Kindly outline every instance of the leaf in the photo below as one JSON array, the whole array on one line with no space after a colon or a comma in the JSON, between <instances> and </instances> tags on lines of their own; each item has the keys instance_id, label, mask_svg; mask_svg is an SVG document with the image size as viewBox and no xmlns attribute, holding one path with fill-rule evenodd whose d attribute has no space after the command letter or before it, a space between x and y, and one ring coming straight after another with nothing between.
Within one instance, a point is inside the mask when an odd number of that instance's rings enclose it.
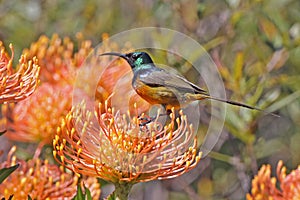
<instances>
[{"instance_id":1,"label":"leaf","mask_svg":"<svg viewBox=\"0 0 300 200\"><path fill-rule=\"evenodd\" d=\"M88 200L92 200L91 192L90 192L88 188L85 187L86 196Z\"/></svg>"},{"instance_id":2,"label":"leaf","mask_svg":"<svg viewBox=\"0 0 300 200\"><path fill-rule=\"evenodd\" d=\"M238 52L235 59L234 66L234 79L237 84L239 84L242 76L242 72L244 63L244 53L242 52Z\"/></svg>"},{"instance_id":3,"label":"leaf","mask_svg":"<svg viewBox=\"0 0 300 200\"><path fill-rule=\"evenodd\" d=\"M80 183L78 183L77 188L77 192L76 196L72 199L75 200L84 200L85 195L83 193L81 188Z\"/></svg>"},{"instance_id":4,"label":"leaf","mask_svg":"<svg viewBox=\"0 0 300 200\"><path fill-rule=\"evenodd\" d=\"M21 165L19 164L15 164L17 165L6 168L2 168L0 171L0 183L1 183L14 171Z\"/></svg>"},{"instance_id":5,"label":"leaf","mask_svg":"<svg viewBox=\"0 0 300 200\"><path fill-rule=\"evenodd\" d=\"M32 200L31 196L29 194L28 196L28 200Z\"/></svg>"},{"instance_id":6,"label":"leaf","mask_svg":"<svg viewBox=\"0 0 300 200\"><path fill-rule=\"evenodd\" d=\"M276 27L271 21L266 18L260 18L259 21L259 26L262 33L264 34L268 41L274 42L276 37L277 37L279 33L278 32Z\"/></svg>"},{"instance_id":7,"label":"leaf","mask_svg":"<svg viewBox=\"0 0 300 200\"><path fill-rule=\"evenodd\" d=\"M80 183L78 183L77 188L77 192L76 196L74 196L73 200L92 200L92 197L90 192L89 189L84 186L85 192L86 193L83 193Z\"/></svg>"},{"instance_id":8,"label":"leaf","mask_svg":"<svg viewBox=\"0 0 300 200\"><path fill-rule=\"evenodd\" d=\"M268 106L267 112L273 112L280 109L285 106L290 104L294 101L300 97L300 90L298 91L293 93L274 103L269 107Z\"/></svg>"},{"instance_id":9,"label":"leaf","mask_svg":"<svg viewBox=\"0 0 300 200\"><path fill-rule=\"evenodd\" d=\"M257 159L260 159L268 157L268 156L276 154L278 152L279 152L285 147L283 142L279 139L278 138L265 140L266 139L260 138L257 142L254 147L255 155Z\"/></svg>"},{"instance_id":10,"label":"leaf","mask_svg":"<svg viewBox=\"0 0 300 200\"><path fill-rule=\"evenodd\" d=\"M8 200L12 200L13 196L14 195L10 195L8 199ZM1 197L1 200L5 200L4 196L2 199Z\"/></svg>"},{"instance_id":11,"label":"leaf","mask_svg":"<svg viewBox=\"0 0 300 200\"><path fill-rule=\"evenodd\" d=\"M115 195L114 196L113 194L109 196L106 200L116 200Z\"/></svg>"},{"instance_id":12,"label":"leaf","mask_svg":"<svg viewBox=\"0 0 300 200\"><path fill-rule=\"evenodd\" d=\"M7 130L3 130L5 131L0 131L0 136L7 132Z\"/></svg>"}]
</instances>

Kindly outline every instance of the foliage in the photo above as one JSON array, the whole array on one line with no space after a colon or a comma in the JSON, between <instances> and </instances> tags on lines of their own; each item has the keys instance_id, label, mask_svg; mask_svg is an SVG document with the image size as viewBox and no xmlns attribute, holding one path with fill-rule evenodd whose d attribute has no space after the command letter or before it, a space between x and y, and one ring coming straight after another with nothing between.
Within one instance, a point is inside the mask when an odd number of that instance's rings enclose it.
<instances>
[{"instance_id":1,"label":"foliage","mask_svg":"<svg viewBox=\"0 0 300 200\"><path fill-rule=\"evenodd\" d=\"M19 167L19 164L16 164L16 165L9 167L0 169L0 184L12 173Z\"/></svg>"},{"instance_id":2,"label":"foliage","mask_svg":"<svg viewBox=\"0 0 300 200\"><path fill-rule=\"evenodd\" d=\"M89 189L84 186L84 188L85 192L82 191L81 185L79 182L77 186L77 191L76 196L74 196L73 200L92 200L92 197L90 192Z\"/></svg>"}]
</instances>

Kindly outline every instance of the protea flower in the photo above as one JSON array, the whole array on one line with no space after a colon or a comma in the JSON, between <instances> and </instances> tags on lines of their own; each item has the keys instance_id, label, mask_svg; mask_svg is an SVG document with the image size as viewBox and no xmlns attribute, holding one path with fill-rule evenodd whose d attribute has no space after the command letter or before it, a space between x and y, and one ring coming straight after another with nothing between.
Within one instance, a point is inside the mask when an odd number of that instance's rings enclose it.
<instances>
[{"instance_id":1,"label":"protea flower","mask_svg":"<svg viewBox=\"0 0 300 200\"><path fill-rule=\"evenodd\" d=\"M73 43L69 37L61 38L56 34L54 34L51 39L46 36L42 36L34 43L32 43L29 49L26 49L22 52L30 58L37 57L39 64L41 67L41 74L40 78L42 83L47 82L54 84L64 85L65 84L73 84L76 77L76 72L91 51L93 50L91 46L91 41L87 40L80 40L76 41L78 44L78 49L76 52L74 49L75 44Z\"/></svg>"},{"instance_id":2,"label":"protea flower","mask_svg":"<svg viewBox=\"0 0 300 200\"><path fill-rule=\"evenodd\" d=\"M74 43L68 38L61 39L56 35L52 35L54 36L50 39L45 36L41 36L37 42L32 44L30 49L24 49L24 54L26 54L28 59L38 57L38 62L41 67L41 73L40 75L41 83L34 95L24 101L14 105L10 105L6 110L5 114L7 118L7 127L8 131L6 135L10 139L23 142L36 142L51 143L57 127L60 123L60 120L68 113L72 106L72 98L73 86L76 76L76 71L80 66L85 58L91 50L91 41L81 41L79 50L74 53Z\"/></svg>"},{"instance_id":3,"label":"protea flower","mask_svg":"<svg viewBox=\"0 0 300 200\"><path fill-rule=\"evenodd\" d=\"M22 55L19 61L19 68L15 71L12 66L14 54L14 50L12 44L9 45L12 53L11 57L6 53L0 40L0 80L1 84L0 89L0 103L13 102L19 101L24 99L33 93L37 86L39 73L40 68L38 64L38 60L34 57L28 61L25 55Z\"/></svg>"},{"instance_id":4,"label":"protea flower","mask_svg":"<svg viewBox=\"0 0 300 200\"><path fill-rule=\"evenodd\" d=\"M300 199L300 167L299 165L297 169L291 171L288 175L286 172L287 168L283 166L283 162L281 160L278 164L277 169L277 173L278 179L280 183L280 187L282 191L282 195L284 199L290 200L295 199Z\"/></svg>"},{"instance_id":5,"label":"protea flower","mask_svg":"<svg viewBox=\"0 0 300 200\"><path fill-rule=\"evenodd\" d=\"M251 194L247 194L247 200L267 200L271 199L278 200L291 200L300 199L300 166L296 169L292 171L288 174L286 174L286 167L283 166L283 162L279 160L277 167L277 177L271 177L271 165L263 165L257 174L252 181L252 185Z\"/></svg>"},{"instance_id":6,"label":"protea flower","mask_svg":"<svg viewBox=\"0 0 300 200\"><path fill-rule=\"evenodd\" d=\"M174 109L170 116L171 118L170 123L163 127L157 118L149 123L144 123L145 117L141 116L140 118L129 114L121 114L120 112L108 107L106 102L102 113L102 103L95 112L95 114L85 109L85 105L74 107L59 127L53 143L54 150L53 152L54 156L62 165L78 174L80 174L102 178L115 184L116 188L114 195L118 196L127 197L130 189L133 184L158 179L166 179L176 177L192 169L200 161L201 153L197 153L197 145L196 140L193 136L192 126L188 124L186 116L180 111L180 118L175 118L175 114Z\"/></svg>"},{"instance_id":7,"label":"protea flower","mask_svg":"<svg viewBox=\"0 0 300 200\"><path fill-rule=\"evenodd\" d=\"M6 162L0 164L1 168L5 167L9 167L15 165L16 163L20 163L20 167L9 176L0 186L0 198L8 199L12 194L14 199L27 199L28 195L33 199L41 200L60 199L71 199L76 195L78 181L78 177L64 171L63 167L58 167L57 165L51 164L46 160L41 160L38 158L34 158L26 162L22 160L17 160L15 156L13 155L16 150L16 147L13 147L10 151L7 158ZM89 188L94 199L99 199L100 193L100 187L98 183L96 178L89 177L91 178L84 178L83 181L85 187Z\"/></svg>"},{"instance_id":8,"label":"protea flower","mask_svg":"<svg viewBox=\"0 0 300 200\"><path fill-rule=\"evenodd\" d=\"M8 129L6 135L10 139L15 141L26 142L42 142L45 144L51 144L53 138L56 131L56 127L60 124L61 121L69 111L72 106L72 95L73 87L69 85L65 85L61 86L45 83L39 86L37 90L31 97L20 102L15 105L9 105L6 109L5 114L7 118L7 125Z\"/></svg>"},{"instance_id":9,"label":"protea flower","mask_svg":"<svg viewBox=\"0 0 300 200\"><path fill-rule=\"evenodd\" d=\"M41 35L37 42L33 43L29 49L24 50L24 54L28 55L27 59L37 57L39 65L41 66L41 73L40 75L41 83L35 95L29 98L25 101L21 102L14 106L10 104L10 108L6 109L7 123L8 131L6 136L13 140L24 142L42 142L47 143L51 142L62 117L64 117L70 110L72 106L72 99L76 76L82 64L92 49L90 41L81 39L80 33L78 41L79 50L74 51L74 43L67 37L63 39L54 34L51 39ZM124 62L115 62L106 68L99 80L97 89L92 92L98 102L104 103L105 99L114 92L113 88L120 77L128 71L130 71L130 67ZM100 78L97 72L94 72L95 77L88 77L87 80L82 80L82 85L88 86L88 81L96 81ZM117 48L115 45L106 42L102 49L98 51L104 51ZM131 87L124 87L127 91L131 89L133 91ZM108 60L102 64L109 64ZM134 101L137 95L134 92ZM138 102L144 101L141 98ZM84 77L82 72L80 77ZM91 91L82 91L88 93Z\"/></svg>"}]
</instances>

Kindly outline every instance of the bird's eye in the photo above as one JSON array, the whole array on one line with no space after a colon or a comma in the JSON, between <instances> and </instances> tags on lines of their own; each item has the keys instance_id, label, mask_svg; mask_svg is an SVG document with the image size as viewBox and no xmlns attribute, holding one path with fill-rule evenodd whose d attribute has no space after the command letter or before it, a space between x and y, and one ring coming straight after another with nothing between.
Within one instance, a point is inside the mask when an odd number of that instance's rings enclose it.
<instances>
[{"instance_id":1,"label":"bird's eye","mask_svg":"<svg viewBox=\"0 0 300 200\"><path fill-rule=\"evenodd\" d=\"M132 55L133 60L134 59L135 59L139 57L139 54L135 53Z\"/></svg>"}]
</instances>

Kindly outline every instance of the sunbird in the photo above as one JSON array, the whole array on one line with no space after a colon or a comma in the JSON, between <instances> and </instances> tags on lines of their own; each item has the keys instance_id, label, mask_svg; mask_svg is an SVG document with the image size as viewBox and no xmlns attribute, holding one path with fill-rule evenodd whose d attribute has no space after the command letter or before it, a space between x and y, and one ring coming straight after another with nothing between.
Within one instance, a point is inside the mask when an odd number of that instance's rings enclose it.
<instances>
[{"instance_id":1,"label":"sunbird","mask_svg":"<svg viewBox=\"0 0 300 200\"><path fill-rule=\"evenodd\" d=\"M158 67L156 66L151 58L148 53L144 52L135 52L124 54L119 53L115 52L108 52L98 55L101 56L108 55L121 57L126 60L131 67L133 73L132 86L138 95L151 104L160 104L164 107L167 112L171 110L174 106L174 109L178 109L187 104L193 101L199 100L210 99L234 105L264 112L264 110L238 102L213 97L205 90L194 84L183 77L174 73ZM271 114L276 116L276 114L270 113Z\"/></svg>"}]
</instances>

